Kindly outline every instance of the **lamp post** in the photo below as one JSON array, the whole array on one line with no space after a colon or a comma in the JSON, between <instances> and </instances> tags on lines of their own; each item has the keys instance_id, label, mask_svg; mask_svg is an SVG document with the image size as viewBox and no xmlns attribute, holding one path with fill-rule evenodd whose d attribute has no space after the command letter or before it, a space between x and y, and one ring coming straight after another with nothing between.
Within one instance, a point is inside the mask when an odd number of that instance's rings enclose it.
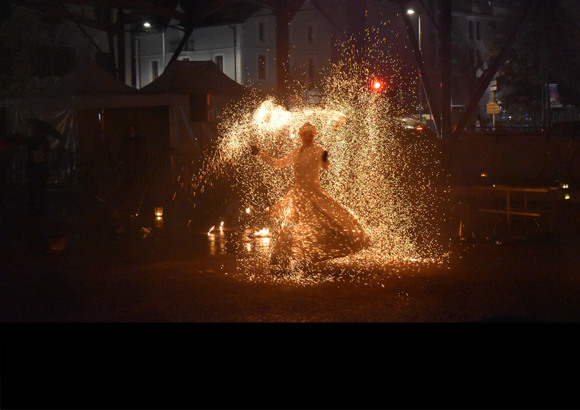
<instances>
[{"instance_id":1,"label":"lamp post","mask_svg":"<svg viewBox=\"0 0 580 410\"><path fill-rule=\"evenodd\" d=\"M419 111L421 125L423 122L422 114L423 110L423 84L421 74L419 77L419 95L418 99L419 101L417 107L417 111ZM422 60L422 40L421 17L420 13L417 13L418 37L419 54L420 54ZM414 15L416 12L412 9L408 9L407 12L408 15Z\"/></svg>"}]
</instances>

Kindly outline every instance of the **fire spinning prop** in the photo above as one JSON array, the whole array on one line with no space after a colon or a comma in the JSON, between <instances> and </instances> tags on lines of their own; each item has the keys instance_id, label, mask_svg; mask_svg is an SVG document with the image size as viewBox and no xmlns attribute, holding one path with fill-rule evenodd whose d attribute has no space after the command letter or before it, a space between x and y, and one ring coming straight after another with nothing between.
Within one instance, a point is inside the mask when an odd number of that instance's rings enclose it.
<instances>
[{"instance_id":1,"label":"fire spinning prop","mask_svg":"<svg viewBox=\"0 0 580 410\"><path fill-rule=\"evenodd\" d=\"M267 218L265 211L280 200L292 188L293 174L291 166L278 170L272 168L251 154L250 146L255 145L273 158L280 158L302 144L297 131L307 120L317 128L318 134L314 142L328 151L332 166L320 174L322 188L351 212L362 224L371 239L371 247L349 256L322 262L324 266L363 274L377 268L403 264L442 264L447 256L439 239L439 226L444 217L440 210L443 189L434 184L439 172L436 142L416 136L403 137L398 93L376 93L370 81L377 75L370 69L371 63L357 63L352 49L346 48L347 58L334 66L321 86L321 105L314 107L300 104L289 112L272 97L264 101L253 94L225 111L219 127L219 142L214 156L207 161L201 175L193 184L197 187L210 182L212 178L227 177L236 189L243 203L240 216L254 227L267 227L274 242L281 223ZM249 247L240 246L238 253L238 271L247 275L250 280L258 279L259 272L268 272L272 246L257 247L254 253L245 252ZM337 279L318 274L315 265L306 273L297 268L270 280L305 284ZM391 72L398 76L397 62L373 49L379 56L378 61L389 63ZM407 91L411 93L417 88L412 83Z\"/></svg>"}]
</instances>

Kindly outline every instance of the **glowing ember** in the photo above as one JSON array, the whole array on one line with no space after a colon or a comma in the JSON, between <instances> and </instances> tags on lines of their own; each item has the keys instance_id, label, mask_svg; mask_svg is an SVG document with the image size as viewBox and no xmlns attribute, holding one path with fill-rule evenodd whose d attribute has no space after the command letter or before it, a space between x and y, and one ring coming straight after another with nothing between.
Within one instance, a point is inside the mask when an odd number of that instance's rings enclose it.
<instances>
[{"instance_id":1,"label":"glowing ember","mask_svg":"<svg viewBox=\"0 0 580 410\"><path fill-rule=\"evenodd\" d=\"M254 236L261 237L268 237L270 232L268 228L265 228L259 231L256 231L254 234Z\"/></svg>"},{"instance_id":2,"label":"glowing ember","mask_svg":"<svg viewBox=\"0 0 580 410\"><path fill-rule=\"evenodd\" d=\"M322 83L319 107L308 106L299 100L290 112L272 97L265 100L257 94L252 93L242 101L225 109L218 127L219 139L215 154L207 160L200 175L194 182L194 190L212 182L212 178L225 177L235 188L242 202L249 205L240 216L246 226L269 226L268 233L274 245L283 220L265 214L266 210L286 195L293 182L292 166L277 170L268 166L251 154L250 146L254 145L272 157L281 158L301 144L300 138L295 138L299 128L309 120L318 130L315 142L329 152L330 168L321 172L320 181L324 190L348 209L361 223L371 238L372 247L349 256L322 262L326 266L343 271L348 267L361 274L375 268L381 269L399 263L416 262L442 264L447 255L439 241L439 225L444 217L442 209L442 190L435 182L440 174L437 141L414 135L412 140L404 134L401 119L408 114L399 99L372 89L384 87L382 82L369 82L375 75L373 61L388 65L391 85L398 84L400 94L411 94L417 91L416 83L402 81L397 60L372 47L373 58L366 63L355 62L356 49L344 46L344 59L334 67ZM246 252L238 258L238 270L252 276L259 270L267 271L271 249L265 248L251 255ZM305 266L295 266L286 277L296 281L317 282L324 279L312 273L314 268L309 266L309 275L300 274ZM265 229L254 233L259 236Z\"/></svg>"}]
</instances>

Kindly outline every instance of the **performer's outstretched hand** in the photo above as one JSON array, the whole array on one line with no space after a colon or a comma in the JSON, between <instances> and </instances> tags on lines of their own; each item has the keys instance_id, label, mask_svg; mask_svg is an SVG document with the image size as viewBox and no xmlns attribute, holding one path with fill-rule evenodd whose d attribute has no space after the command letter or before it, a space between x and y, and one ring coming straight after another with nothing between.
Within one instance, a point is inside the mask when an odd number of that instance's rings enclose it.
<instances>
[{"instance_id":1,"label":"performer's outstretched hand","mask_svg":"<svg viewBox=\"0 0 580 410\"><path fill-rule=\"evenodd\" d=\"M260 150L254 145L252 145L250 146L252 155L256 155L258 154Z\"/></svg>"},{"instance_id":2,"label":"performer's outstretched hand","mask_svg":"<svg viewBox=\"0 0 580 410\"><path fill-rule=\"evenodd\" d=\"M337 117L334 127L336 129L340 128L345 121L346 121L347 117L343 114L339 114Z\"/></svg>"}]
</instances>

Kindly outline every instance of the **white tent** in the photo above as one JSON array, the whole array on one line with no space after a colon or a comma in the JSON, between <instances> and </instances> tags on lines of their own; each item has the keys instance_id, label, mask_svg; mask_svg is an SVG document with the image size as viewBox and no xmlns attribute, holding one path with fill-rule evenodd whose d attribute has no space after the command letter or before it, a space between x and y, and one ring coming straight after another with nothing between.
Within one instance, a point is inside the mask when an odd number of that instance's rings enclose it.
<instances>
[{"instance_id":1,"label":"white tent","mask_svg":"<svg viewBox=\"0 0 580 410\"><path fill-rule=\"evenodd\" d=\"M234 100L239 99L247 92L247 88L231 79L221 71L213 61L182 61L176 60L171 63L158 78L140 90L140 94L149 96L160 95L178 95L188 97L190 104L190 120L193 126L193 130L197 140L201 140L205 143L213 141L217 138L215 124L224 106Z\"/></svg>"},{"instance_id":2,"label":"white tent","mask_svg":"<svg viewBox=\"0 0 580 410\"><path fill-rule=\"evenodd\" d=\"M174 148L176 142L181 142L183 146L191 148L193 143L193 135L189 126L189 98L176 94L166 94L146 95L118 80L91 60L86 60L54 84L34 94L17 99L7 100L3 103L7 108L8 134L18 132L28 135L32 129L26 120L34 118L44 121L52 125L66 137L65 147L70 151L90 151L93 144L93 139L109 134L109 138L115 138L115 134L122 133L128 124L116 124L109 121L109 117L122 117L122 111L131 111L127 122L133 123L143 130L150 129L165 130ZM151 111L146 108L157 108L157 113L164 110L168 113L161 118L151 117Z\"/></svg>"}]
</instances>

